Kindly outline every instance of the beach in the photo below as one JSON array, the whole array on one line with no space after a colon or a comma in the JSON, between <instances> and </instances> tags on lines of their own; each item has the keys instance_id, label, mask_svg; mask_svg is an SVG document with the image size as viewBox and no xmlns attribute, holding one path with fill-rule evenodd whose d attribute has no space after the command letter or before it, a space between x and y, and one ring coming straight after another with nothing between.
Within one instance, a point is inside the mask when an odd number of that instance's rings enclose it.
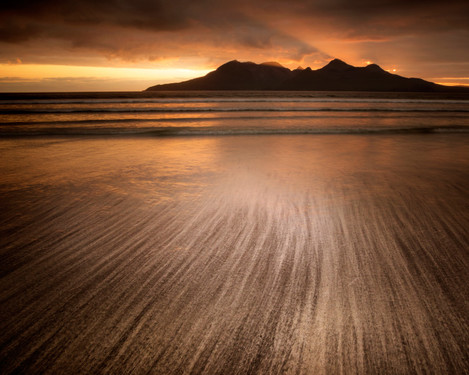
<instances>
[{"instance_id":1,"label":"beach","mask_svg":"<svg viewBox=\"0 0 469 375\"><path fill-rule=\"evenodd\" d=\"M455 132L432 134L299 134L143 137L133 136L104 137L92 136L8 137L0 139L1 247L0 370L3 374L24 373L242 374L421 373L455 374L469 372L469 290L468 286L469 252L469 134Z\"/></svg>"}]
</instances>

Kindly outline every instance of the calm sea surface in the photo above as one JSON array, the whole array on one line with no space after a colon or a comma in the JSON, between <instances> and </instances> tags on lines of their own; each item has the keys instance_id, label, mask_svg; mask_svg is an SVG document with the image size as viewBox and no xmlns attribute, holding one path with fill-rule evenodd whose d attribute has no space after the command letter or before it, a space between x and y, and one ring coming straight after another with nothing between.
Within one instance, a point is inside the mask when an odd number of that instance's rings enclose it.
<instances>
[{"instance_id":1,"label":"calm sea surface","mask_svg":"<svg viewBox=\"0 0 469 375\"><path fill-rule=\"evenodd\" d=\"M469 374L469 103L464 97L405 94L328 93L123 93L115 94L84 94L2 95L0 111L0 373L5 374L363 374Z\"/></svg>"}]
</instances>

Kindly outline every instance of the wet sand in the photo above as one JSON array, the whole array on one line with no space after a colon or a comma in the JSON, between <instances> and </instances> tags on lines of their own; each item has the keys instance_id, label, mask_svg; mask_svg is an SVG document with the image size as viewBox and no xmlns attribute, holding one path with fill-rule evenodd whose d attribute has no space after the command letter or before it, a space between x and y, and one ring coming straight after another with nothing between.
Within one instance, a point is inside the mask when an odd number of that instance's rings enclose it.
<instances>
[{"instance_id":1,"label":"wet sand","mask_svg":"<svg viewBox=\"0 0 469 375\"><path fill-rule=\"evenodd\" d=\"M138 138L105 139L81 138L13 140L0 140L1 245L0 286L0 373L248 374L422 373L454 374L469 372L469 152L467 135L433 135L212 137L152 139Z\"/></svg>"}]
</instances>

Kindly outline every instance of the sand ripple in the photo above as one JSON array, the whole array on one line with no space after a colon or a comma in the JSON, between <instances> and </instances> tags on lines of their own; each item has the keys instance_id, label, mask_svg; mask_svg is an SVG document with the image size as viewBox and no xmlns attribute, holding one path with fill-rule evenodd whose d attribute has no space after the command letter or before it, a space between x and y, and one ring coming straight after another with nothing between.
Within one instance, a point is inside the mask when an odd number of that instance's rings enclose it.
<instances>
[{"instance_id":1,"label":"sand ripple","mask_svg":"<svg viewBox=\"0 0 469 375\"><path fill-rule=\"evenodd\" d=\"M142 194L127 194L101 186L90 192L88 180L66 191L62 181L46 187L36 184L21 187L2 184L0 295L0 369L2 373L143 373L165 374L198 373L215 374L282 373L319 374L342 373L463 373L469 371L468 342L469 197L467 156L453 163L434 150L432 157L414 156L411 146L391 146L410 152L401 159L372 159L366 168L339 168L330 153L297 150L307 144L293 137L281 142L276 138L263 139L265 149L274 145L277 152L292 147L279 158L238 154L236 141L245 148L254 143L237 138L230 141L234 148L226 152L224 166L208 184L200 184L196 195L185 195L189 187L174 188L174 199L159 199L149 204ZM346 148L347 141L340 137L323 139ZM377 139L357 138L366 149ZM313 174L313 157L324 157ZM455 152L464 152L457 142L450 147ZM351 148L362 152L355 142Z\"/></svg>"}]
</instances>

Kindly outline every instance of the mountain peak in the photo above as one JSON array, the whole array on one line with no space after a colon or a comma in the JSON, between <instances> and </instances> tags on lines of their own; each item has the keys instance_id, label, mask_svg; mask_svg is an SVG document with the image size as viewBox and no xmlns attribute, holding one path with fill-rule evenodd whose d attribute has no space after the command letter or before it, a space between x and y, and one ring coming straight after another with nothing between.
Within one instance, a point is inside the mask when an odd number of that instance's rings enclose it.
<instances>
[{"instance_id":1,"label":"mountain peak","mask_svg":"<svg viewBox=\"0 0 469 375\"><path fill-rule=\"evenodd\" d=\"M342 65L348 65L348 64L344 62L344 61L337 58L334 59L329 62L329 64Z\"/></svg>"},{"instance_id":2,"label":"mountain peak","mask_svg":"<svg viewBox=\"0 0 469 375\"><path fill-rule=\"evenodd\" d=\"M277 67L282 68L286 68L279 63L274 61L268 61L270 62L265 62L260 64L260 65L269 66Z\"/></svg>"},{"instance_id":3,"label":"mountain peak","mask_svg":"<svg viewBox=\"0 0 469 375\"><path fill-rule=\"evenodd\" d=\"M384 72L384 71L379 65L375 64L370 64L365 67L368 71L380 72Z\"/></svg>"},{"instance_id":4,"label":"mountain peak","mask_svg":"<svg viewBox=\"0 0 469 375\"><path fill-rule=\"evenodd\" d=\"M331 71L345 71L353 68L354 67L350 65L341 60L336 58L336 59L331 60L327 65L320 69L320 70Z\"/></svg>"},{"instance_id":5,"label":"mountain peak","mask_svg":"<svg viewBox=\"0 0 469 375\"><path fill-rule=\"evenodd\" d=\"M321 69L313 70L309 67L303 70L299 67L293 71L275 62L269 62L261 64L256 64L252 62L241 62L233 60L222 65L217 69L209 73L205 76L178 83L166 84L151 87L147 90L254 90L284 90L339 91L391 91L396 92L400 91L431 92L452 92L459 89L442 86L419 79L412 79L399 76L385 71L376 64L371 64L365 67L354 67L339 59L334 59Z\"/></svg>"},{"instance_id":6,"label":"mountain peak","mask_svg":"<svg viewBox=\"0 0 469 375\"><path fill-rule=\"evenodd\" d=\"M241 62L237 60L232 60L220 66L215 70L218 72L234 72L246 69L246 67L258 66L257 65L257 64L247 61L249 62Z\"/></svg>"},{"instance_id":7,"label":"mountain peak","mask_svg":"<svg viewBox=\"0 0 469 375\"><path fill-rule=\"evenodd\" d=\"M221 65L216 69L218 70L223 69L227 67L234 66L241 64L238 60L232 60L230 61L225 63Z\"/></svg>"}]
</instances>

